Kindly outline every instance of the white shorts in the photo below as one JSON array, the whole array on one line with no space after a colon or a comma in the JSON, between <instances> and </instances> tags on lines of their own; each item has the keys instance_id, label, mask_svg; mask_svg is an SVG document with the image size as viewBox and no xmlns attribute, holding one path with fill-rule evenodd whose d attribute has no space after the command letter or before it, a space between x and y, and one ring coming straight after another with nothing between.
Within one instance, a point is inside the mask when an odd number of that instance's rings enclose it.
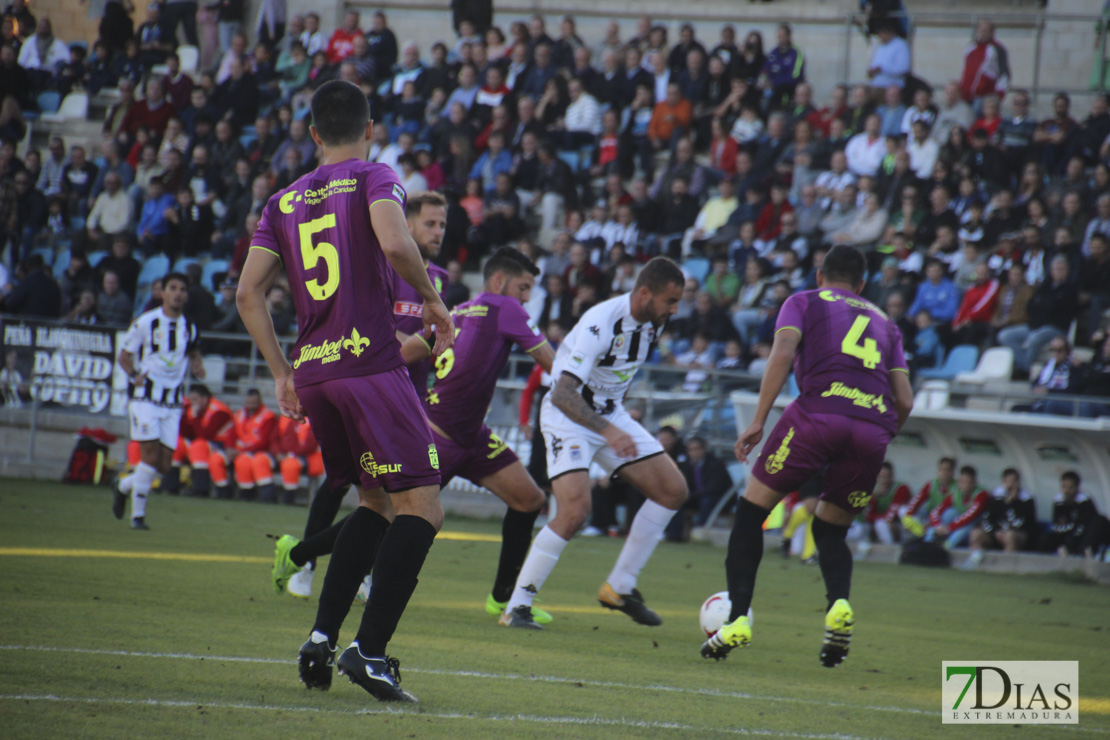
<instances>
[{"instance_id":1,"label":"white shorts","mask_svg":"<svg viewBox=\"0 0 1110 740\"><path fill-rule=\"evenodd\" d=\"M544 397L541 407L540 423L547 451L548 477L552 480L564 474L576 471L588 471L592 462L596 463L611 475L615 474L621 467L665 452L659 442L621 406L604 418L632 438L636 445L636 456L622 459L607 443L603 436L572 421L551 402L551 393Z\"/></svg>"},{"instance_id":2,"label":"white shorts","mask_svg":"<svg viewBox=\"0 0 1110 740\"><path fill-rule=\"evenodd\" d=\"M182 409L159 406L142 399L129 400L130 440L139 442L158 441L166 448L174 451L177 447Z\"/></svg>"}]
</instances>

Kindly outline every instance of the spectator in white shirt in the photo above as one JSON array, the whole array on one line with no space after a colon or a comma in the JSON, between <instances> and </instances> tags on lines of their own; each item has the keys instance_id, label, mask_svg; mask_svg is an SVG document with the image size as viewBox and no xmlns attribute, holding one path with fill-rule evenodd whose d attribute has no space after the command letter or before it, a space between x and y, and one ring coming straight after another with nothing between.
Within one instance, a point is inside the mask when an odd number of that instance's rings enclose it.
<instances>
[{"instance_id":1,"label":"spectator in white shirt","mask_svg":"<svg viewBox=\"0 0 1110 740\"><path fill-rule=\"evenodd\" d=\"M97 245L97 249L108 250L114 236L126 232L133 220L134 207L132 201L123 190L121 177L116 172L110 172L105 179L105 189L97 198L87 220L88 235Z\"/></svg>"},{"instance_id":2,"label":"spectator in white shirt","mask_svg":"<svg viewBox=\"0 0 1110 740\"><path fill-rule=\"evenodd\" d=\"M314 12L310 12L305 17L305 30L301 33L299 38L306 51L306 55L310 58L315 55L316 52L326 50L327 43L327 39L319 29L320 23L319 15Z\"/></svg>"},{"instance_id":3,"label":"spectator in white shirt","mask_svg":"<svg viewBox=\"0 0 1110 740\"><path fill-rule=\"evenodd\" d=\"M907 151L910 158L910 165L917 177L923 180L930 178L939 153L939 145L929 137L929 129L925 121L919 120L913 123L913 135L907 146Z\"/></svg>"},{"instance_id":4,"label":"spectator in white shirt","mask_svg":"<svg viewBox=\"0 0 1110 740\"><path fill-rule=\"evenodd\" d=\"M567 149L575 149L593 143L601 132L601 109L596 99L584 90L581 80L574 78L569 81L568 86L569 97L571 101L566 110L562 125L563 129L560 144Z\"/></svg>"},{"instance_id":5,"label":"spectator in white shirt","mask_svg":"<svg viewBox=\"0 0 1110 740\"><path fill-rule=\"evenodd\" d=\"M54 36L50 19L44 16L38 20L36 33L24 41L18 57L18 65L27 70L36 70L53 75L57 64L69 62L70 56L69 49L66 43Z\"/></svg>"},{"instance_id":6,"label":"spectator in white shirt","mask_svg":"<svg viewBox=\"0 0 1110 740\"><path fill-rule=\"evenodd\" d=\"M848 167L855 174L861 176L874 176L877 172L882 160L886 153L885 139L880 133L881 119L877 114L870 114L865 121L864 131L852 137L846 146L845 151Z\"/></svg>"},{"instance_id":7,"label":"spectator in white shirt","mask_svg":"<svg viewBox=\"0 0 1110 740\"><path fill-rule=\"evenodd\" d=\"M837 192L841 191L845 186L857 184L857 176L849 170L846 156L844 151L835 151L830 157L830 170L818 175L814 184L819 198L819 203L822 210L826 210L830 207Z\"/></svg>"},{"instance_id":8,"label":"spectator in white shirt","mask_svg":"<svg viewBox=\"0 0 1110 740\"><path fill-rule=\"evenodd\" d=\"M908 43L896 34L891 20L881 23L878 33L880 43L873 52L868 72L872 88L879 91L879 98L886 88L892 85L902 88L905 84L906 75L910 72L910 51Z\"/></svg>"}]
</instances>

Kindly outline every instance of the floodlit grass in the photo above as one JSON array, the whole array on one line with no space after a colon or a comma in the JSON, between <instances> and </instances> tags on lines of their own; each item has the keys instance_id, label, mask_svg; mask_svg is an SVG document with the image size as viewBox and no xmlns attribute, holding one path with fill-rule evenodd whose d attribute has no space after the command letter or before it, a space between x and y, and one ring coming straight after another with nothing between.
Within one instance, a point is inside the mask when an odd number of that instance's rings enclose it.
<instances>
[{"instance_id":1,"label":"floodlit grass","mask_svg":"<svg viewBox=\"0 0 1110 740\"><path fill-rule=\"evenodd\" d=\"M542 633L503 629L481 609L496 566L498 542L440 539L432 549L419 587L390 649L402 662L403 686L421 698L416 708L390 709L337 676L330 693L308 692L299 684L293 659L313 620L315 603L272 594L269 578L272 543L264 534L301 531L305 509L153 496L149 509L150 532L133 532L110 516L108 490L0 480L0 732L5 737L298 737L323 735L415 738L715 737L730 734L773 737L950 738L1078 738L1110 735L1110 590L1061 578L1028 578L857 563L852 602L858 619L850 659L837 670L823 669L816 660L822 633L823 589L818 570L766 552L756 596L754 645L718 664L701 660L697 610L704 597L724 588L723 551L702 545L662 544L641 578L641 590L666 621L662 628L646 628L600 608L594 598L622 543L606 538L577 540L569 546L541 596L557 621ZM1080 660L1080 728L940 725L940 662L944 660ZM450 532L496 535L500 524L456 519L444 526ZM77 557L41 553L46 549L97 551ZM350 641L360 612L353 611L340 642ZM159 553L162 557L121 557L117 554ZM222 556L208 561L175 556Z\"/></svg>"}]
</instances>

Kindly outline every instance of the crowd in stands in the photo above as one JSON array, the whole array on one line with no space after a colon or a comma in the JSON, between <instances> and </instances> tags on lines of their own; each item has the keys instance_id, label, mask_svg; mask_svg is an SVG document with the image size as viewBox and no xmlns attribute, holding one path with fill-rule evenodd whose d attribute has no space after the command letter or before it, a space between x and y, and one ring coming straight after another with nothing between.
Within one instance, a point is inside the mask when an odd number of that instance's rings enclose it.
<instances>
[{"instance_id":1,"label":"crowd in stands","mask_svg":"<svg viewBox=\"0 0 1110 740\"><path fill-rule=\"evenodd\" d=\"M982 20L949 82L915 76L904 22L874 18L867 80L817 91L806 80L806 55L784 23L770 40L727 24L704 36L689 22L671 39L667 27L642 16L631 33L612 20L601 39L582 39L569 15L552 28L541 14L498 28L485 19L458 18L457 39L398 41L383 13L349 12L330 34L314 12L265 26L254 44L229 22L225 46L195 73L181 70L175 2L152 5L133 33L106 18L91 49L55 38L48 17L36 18L17 0L4 18L0 70L0 242L8 250L0 311L118 325L155 300L157 285L147 266L156 255L204 282L193 289L188 310L203 331L243 331L231 298L259 212L269 196L315 166L318 154L308 132L311 91L330 78L360 84L376 118L370 158L394 168L409 192L436 188L449 197L448 227L442 257L454 280L498 246L511 243L535 258L544 272L529 310L544 327L569 328L592 304L630 288L639 265L657 253L680 259L689 277L682 303L653 360L689 369L682 385L697 390L712 367L762 373L779 307L794 292L814 287L824 253L838 243L862 248L872 268L863 294L898 321L914 371L937 369L958 345L1012 349L1016 378L1028 378L1039 392L1110 397L1103 315L1110 307L1110 116L1105 95L1078 113L1065 93L1054 96L1052 115L1040 120L1030 113L1031 95L1010 85L1008 56L990 21ZM15 155L39 90L119 90L103 124L103 140L91 148L50 135L47 150ZM270 302L281 331L294 329L295 316L280 286ZM1093 400L1066 413L1104 414L1108 404ZM1095 350L1091 362L1073 361L1072 344ZM1030 408L1053 413L1064 408L1046 398ZM465 299L465 288L456 282L451 299Z\"/></svg>"}]
</instances>

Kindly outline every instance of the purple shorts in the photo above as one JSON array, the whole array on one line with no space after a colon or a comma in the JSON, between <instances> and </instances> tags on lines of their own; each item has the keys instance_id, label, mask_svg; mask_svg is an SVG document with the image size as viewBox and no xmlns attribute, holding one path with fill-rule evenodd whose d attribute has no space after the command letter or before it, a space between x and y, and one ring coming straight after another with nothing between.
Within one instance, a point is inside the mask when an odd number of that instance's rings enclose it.
<instances>
[{"instance_id":1,"label":"purple shorts","mask_svg":"<svg viewBox=\"0 0 1110 740\"><path fill-rule=\"evenodd\" d=\"M850 512L858 512L868 504L893 434L879 425L834 414L810 414L792 402L786 409L763 446L761 453L752 470L753 476L776 492L784 494L799 490L815 473L822 473L823 489L820 498Z\"/></svg>"},{"instance_id":2,"label":"purple shorts","mask_svg":"<svg viewBox=\"0 0 1110 740\"><path fill-rule=\"evenodd\" d=\"M325 469L333 487L338 489L355 483L364 489L382 488L391 494L426 485L438 485L440 479L437 452L421 405L406 370L400 367L387 372L367 376L333 379L296 389L299 399L311 422L312 429L321 449Z\"/></svg>"},{"instance_id":3,"label":"purple shorts","mask_svg":"<svg viewBox=\"0 0 1110 740\"><path fill-rule=\"evenodd\" d=\"M474 444L468 447L442 437L433 430L433 435L440 459L441 485L445 487L453 477L461 477L479 485L481 480L500 471L519 460L516 454L495 434L484 424Z\"/></svg>"}]
</instances>

